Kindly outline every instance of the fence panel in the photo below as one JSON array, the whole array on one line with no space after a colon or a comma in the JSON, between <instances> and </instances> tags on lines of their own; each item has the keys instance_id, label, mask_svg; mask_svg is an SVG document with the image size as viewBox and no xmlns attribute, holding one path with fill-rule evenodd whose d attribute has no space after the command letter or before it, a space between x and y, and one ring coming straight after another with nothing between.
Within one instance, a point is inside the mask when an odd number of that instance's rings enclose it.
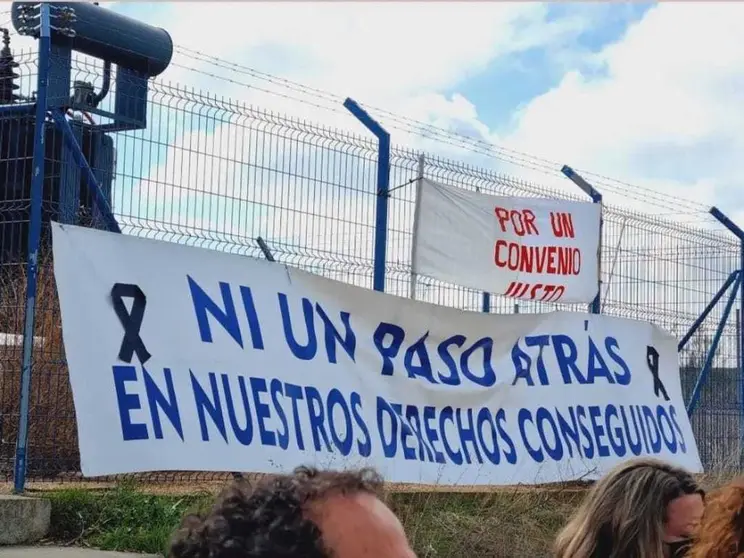
<instances>
[{"instance_id":1,"label":"fence panel","mask_svg":"<svg viewBox=\"0 0 744 558\"><path fill-rule=\"evenodd\" d=\"M328 128L156 80L151 83L147 130L111 134L117 158L111 188L112 207L123 233L262 258L256 237L264 238L277 260L331 278L371 289L372 281L377 148L374 139ZM605 205L601 296L604 313L654 322L681 337L738 262L738 246L725 234ZM58 307L50 267L49 234L45 235L38 299L37 344L34 353L28 470L30 479L57 481L80 476L74 415L61 338ZM0 312L5 342L0 349L0 476L11 479L18 413L17 403L20 369L20 345L16 345L25 306L24 261L29 199L9 191L29 178L28 151L20 160L9 150L21 133L6 119L1 124L0 176L21 176L18 180L5 179L0 239L4 254L0 274ZM706 465L737 452L741 402L738 385L736 325L727 325L715 366L694 421ZM411 244L416 181L419 171L419 154L397 147L392 156L390 213L386 292L408 297L411 283ZM569 197L564 193L494 172L425 154L424 175L435 180L495 194ZM418 299L472 311L481 311L481 292L417 277ZM57 136L52 134L47 153L46 220L61 209L51 184L75 164L61 159ZM694 369L716 325L717 309L682 356L684 389L689 392ZM520 302L492 296L492 312L535 312L561 308L586 312L586 307ZM83 224L100 225L84 194L73 217ZM20 70L25 95L33 89L35 69L32 57L23 61ZM203 479L210 475L160 473L143 476L145 480ZM85 60L75 61L75 72L93 81L100 73Z\"/></svg>"}]
</instances>

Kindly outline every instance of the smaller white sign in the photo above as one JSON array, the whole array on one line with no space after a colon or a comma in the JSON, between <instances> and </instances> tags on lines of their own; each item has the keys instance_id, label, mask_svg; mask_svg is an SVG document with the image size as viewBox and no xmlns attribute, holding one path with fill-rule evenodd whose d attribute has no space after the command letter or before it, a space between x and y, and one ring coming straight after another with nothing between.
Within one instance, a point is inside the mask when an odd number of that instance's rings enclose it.
<instances>
[{"instance_id":1,"label":"smaller white sign","mask_svg":"<svg viewBox=\"0 0 744 558\"><path fill-rule=\"evenodd\" d=\"M444 185L423 178L420 182L413 245L413 272L454 284L520 299L547 302L590 303L598 293L598 258L601 209L597 204L562 200L495 196Z\"/></svg>"}]
</instances>

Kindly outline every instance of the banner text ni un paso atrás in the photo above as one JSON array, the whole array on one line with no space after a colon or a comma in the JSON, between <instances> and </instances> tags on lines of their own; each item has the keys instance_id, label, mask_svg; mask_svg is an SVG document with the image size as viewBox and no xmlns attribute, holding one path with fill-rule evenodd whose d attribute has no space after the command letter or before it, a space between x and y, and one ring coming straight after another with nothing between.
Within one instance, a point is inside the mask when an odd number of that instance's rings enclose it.
<instances>
[{"instance_id":1,"label":"banner text ni un paso atr\u00e1s","mask_svg":"<svg viewBox=\"0 0 744 558\"><path fill-rule=\"evenodd\" d=\"M597 477L619 462L634 456L653 455L699 472L701 464L681 396L675 339L651 324L603 316L560 312L536 315L487 315L420 303L340 283L285 266L251 258L54 223L53 230L55 272L62 313L63 334L77 416L83 474L90 476L159 470L235 471L275 473L303 464L339 468L373 465L390 481L450 485L538 483Z\"/></svg>"}]
</instances>

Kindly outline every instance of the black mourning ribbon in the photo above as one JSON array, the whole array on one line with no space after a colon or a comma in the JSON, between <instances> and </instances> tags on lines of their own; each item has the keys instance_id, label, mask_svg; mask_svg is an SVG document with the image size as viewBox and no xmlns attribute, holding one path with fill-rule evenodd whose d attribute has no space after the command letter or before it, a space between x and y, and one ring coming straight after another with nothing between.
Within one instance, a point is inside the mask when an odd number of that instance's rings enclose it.
<instances>
[{"instance_id":1,"label":"black mourning ribbon","mask_svg":"<svg viewBox=\"0 0 744 558\"><path fill-rule=\"evenodd\" d=\"M112 288L111 295L114 309L124 330L124 335L118 356L120 360L130 364L135 352L142 365L150 359L151 355L147 350L140 335L140 331L143 320L146 303L146 296L138 285L117 283ZM125 298L133 298L133 304L131 313L129 313L123 300Z\"/></svg>"},{"instance_id":2,"label":"black mourning ribbon","mask_svg":"<svg viewBox=\"0 0 744 558\"><path fill-rule=\"evenodd\" d=\"M663 396L665 401L669 401L670 399L663 383L659 377L659 353L653 346L647 346L647 364L652 375L654 384L653 386L654 392L657 397Z\"/></svg>"}]
</instances>

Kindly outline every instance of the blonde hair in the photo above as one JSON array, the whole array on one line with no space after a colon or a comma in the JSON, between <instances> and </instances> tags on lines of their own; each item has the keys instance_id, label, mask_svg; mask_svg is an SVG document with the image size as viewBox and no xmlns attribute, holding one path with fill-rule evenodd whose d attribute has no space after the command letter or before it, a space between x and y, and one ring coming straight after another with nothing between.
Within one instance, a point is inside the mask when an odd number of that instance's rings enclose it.
<instances>
[{"instance_id":1,"label":"blonde hair","mask_svg":"<svg viewBox=\"0 0 744 558\"><path fill-rule=\"evenodd\" d=\"M594 485L576 513L558 536L554 548L556 558L664 558L663 540L667 506L672 500L687 494L702 493L691 474L684 470L654 459L635 459L617 466Z\"/></svg>"},{"instance_id":2,"label":"blonde hair","mask_svg":"<svg viewBox=\"0 0 744 558\"><path fill-rule=\"evenodd\" d=\"M716 491L708 500L701 524L698 529L698 537L687 556L691 558L740 558L744 556L744 477L740 477L731 483Z\"/></svg>"}]
</instances>

